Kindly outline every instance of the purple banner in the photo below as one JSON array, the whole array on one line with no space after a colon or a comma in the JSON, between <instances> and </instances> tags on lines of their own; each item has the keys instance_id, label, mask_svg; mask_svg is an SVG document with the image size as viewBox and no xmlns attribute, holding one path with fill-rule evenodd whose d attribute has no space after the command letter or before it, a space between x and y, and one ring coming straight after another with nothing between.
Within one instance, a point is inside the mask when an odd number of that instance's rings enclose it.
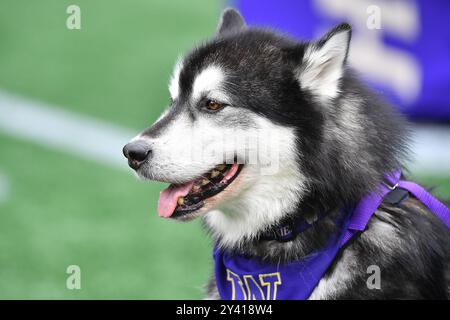
<instances>
[{"instance_id":1,"label":"purple banner","mask_svg":"<svg viewBox=\"0 0 450 320\"><path fill-rule=\"evenodd\" d=\"M314 39L336 24L346 21L353 26L353 34L349 62L371 86L384 95L404 113L413 119L424 120L450 121L450 67L450 1L444 0L425 1L401 0L390 1L370 0L286 0L277 1L264 0L240 0L230 3L237 7L250 25L271 27L300 39Z\"/></svg>"}]
</instances>

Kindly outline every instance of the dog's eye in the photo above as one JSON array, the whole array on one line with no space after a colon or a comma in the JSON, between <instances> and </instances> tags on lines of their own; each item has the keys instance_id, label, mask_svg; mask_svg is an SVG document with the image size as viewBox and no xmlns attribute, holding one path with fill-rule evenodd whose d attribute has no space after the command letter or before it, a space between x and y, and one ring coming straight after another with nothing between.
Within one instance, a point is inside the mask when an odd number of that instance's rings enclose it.
<instances>
[{"instance_id":1,"label":"dog's eye","mask_svg":"<svg viewBox=\"0 0 450 320\"><path fill-rule=\"evenodd\" d=\"M224 106L224 105L214 100L207 100L206 103L206 108L211 111L217 111L223 108Z\"/></svg>"}]
</instances>

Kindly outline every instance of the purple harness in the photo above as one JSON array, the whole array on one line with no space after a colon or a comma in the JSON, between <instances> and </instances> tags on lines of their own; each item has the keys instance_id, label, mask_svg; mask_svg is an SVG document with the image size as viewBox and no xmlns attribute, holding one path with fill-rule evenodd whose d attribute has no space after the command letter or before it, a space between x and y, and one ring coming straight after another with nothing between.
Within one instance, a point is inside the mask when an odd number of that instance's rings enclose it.
<instances>
[{"instance_id":1,"label":"purple harness","mask_svg":"<svg viewBox=\"0 0 450 320\"><path fill-rule=\"evenodd\" d=\"M308 298L334 259L339 250L343 246L358 232L364 231L370 218L388 194L393 190L402 189L407 191L420 201L450 229L450 210L447 208L426 190L414 182L399 180L402 172L398 171L385 177L388 184L381 184L378 191L371 193L362 199L354 209L350 210L343 221L338 221L341 227L341 232L332 236L326 245L321 249L307 256L301 260L277 265L264 263L254 258L247 258L242 256L232 255L215 247L214 251L216 284L221 298L225 300L265 300L288 299L304 300ZM303 221L300 226L300 231L306 230Z\"/></svg>"}]
</instances>

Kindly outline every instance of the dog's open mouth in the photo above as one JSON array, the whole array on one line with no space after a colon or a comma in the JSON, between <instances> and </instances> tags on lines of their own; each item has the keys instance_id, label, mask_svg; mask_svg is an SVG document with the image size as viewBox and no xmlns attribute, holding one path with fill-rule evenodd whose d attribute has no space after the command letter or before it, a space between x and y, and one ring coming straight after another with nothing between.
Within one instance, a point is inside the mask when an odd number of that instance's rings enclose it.
<instances>
[{"instance_id":1,"label":"dog's open mouth","mask_svg":"<svg viewBox=\"0 0 450 320\"><path fill-rule=\"evenodd\" d=\"M239 174L244 165L234 163L232 164L222 164L217 166L207 173L198 178L183 184L172 184L167 188L161 191L158 202L158 210L159 216L167 218L180 218L196 211L203 207L206 199L211 198L223 191L226 187L230 185Z\"/></svg>"}]
</instances>

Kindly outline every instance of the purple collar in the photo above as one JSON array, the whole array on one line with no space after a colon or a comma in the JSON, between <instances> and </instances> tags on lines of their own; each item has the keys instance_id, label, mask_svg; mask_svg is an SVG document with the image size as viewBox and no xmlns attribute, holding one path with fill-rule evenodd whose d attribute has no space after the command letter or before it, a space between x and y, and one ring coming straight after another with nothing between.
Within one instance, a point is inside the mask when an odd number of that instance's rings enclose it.
<instances>
[{"instance_id":1,"label":"purple collar","mask_svg":"<svg viewBox=\"0 0 450 320\"><path fill-rule=\"evenodd\" d=\"M324 248L312 253L301 260L296 261L286 264L271 264L265 263L255 258L248 258L236 255L232 255L222 250L214 249L215 269L216 284L221 298L227 300L255 300L295 299L303 300L308 298L330 265L341 248L358 232L364 231L369 220L388 194L395 189L404 189L420 201L450 228L450 210L447 208L426 190L414 182L400 180L401 172L397 171L386 176L387 183L380 184L377 190L367 195L352 209L348 210L343 221L336 222L340 225L340 232L332 236ZM287 230L284 225L280 234L284 240L288 240L289 232L296 231L300 232L305 230L309 227L302 222L297 226Z\"/></svg>"}]
</instances>

